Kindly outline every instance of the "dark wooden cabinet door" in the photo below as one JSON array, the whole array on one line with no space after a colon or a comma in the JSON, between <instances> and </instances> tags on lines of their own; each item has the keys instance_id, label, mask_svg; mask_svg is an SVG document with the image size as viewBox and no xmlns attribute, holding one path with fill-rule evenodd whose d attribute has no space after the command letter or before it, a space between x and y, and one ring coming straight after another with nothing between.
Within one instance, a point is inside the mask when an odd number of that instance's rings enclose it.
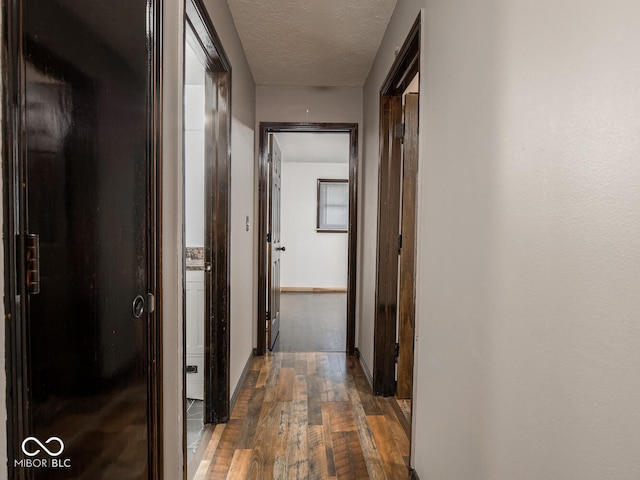
<instances>
[{"instance_id":1,"label":"dark wooden cabinet door","mask_svg":"<svg viewBox=\"0 0 640 480\"><path fill-rule=\"evenodd\" d=\"M281 151L276 139L271 134L269 147L270 155L270 186L269 213L270 250L269 257L268 293L269 319L267 328L269 349L272 350L279 334L280 320L280 256L284 248L281 244L280 232L281 222Z\"/></svg>"},{"instance_id":2,"label":"dark wooden cabinet door","mask_svg":"<svg viewBox=\"0 0 640 480\"><path fill-rule=\"evenodd\" d=\"M23 212L19 233L39 236L40 292L24 297L29 401L26 410L31 440L17 449L12 464L16 478L30 471L35 479L148 479L154 473L150 454L151 326L153 320L151 296L154 265L152 223L154 213L153 162L153 44L151 22L153 2L144 0L23 0L21 31L24 71L23 104L24 131L21 141L24 196L19 204ZM56 443L64 448L56 457L37 445L55 437L48 449L57 454ZM15 463L27 459L41 459L39 468L29 467L29 462Z\"/></svg>"}]
</instances>

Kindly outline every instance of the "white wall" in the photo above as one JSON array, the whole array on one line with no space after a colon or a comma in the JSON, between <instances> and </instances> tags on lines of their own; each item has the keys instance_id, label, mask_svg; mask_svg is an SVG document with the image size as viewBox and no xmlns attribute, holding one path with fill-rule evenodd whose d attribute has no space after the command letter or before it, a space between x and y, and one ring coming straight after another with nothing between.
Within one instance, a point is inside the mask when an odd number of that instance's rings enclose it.
<instances>
[{"instance_id":1,"label":"white wall","mask_svg":"<svg viewBox=\"0 0 640 480\"><path fill-rule=\"evenodd\" d=\"M287 250L281 254L281 287L332 288L347 289L348 234L344 233L320 233L316 231L317 211L317 179L348 179L348 163L282 162L281 189L281 243ZM348 161L348 150L346 154Z\"/></svg>"},{"instance_id":2,"label":"white wall","mask_svg":"<svg viewBox=\"0 0 640 480\"><path fill-rule=\"evenodd\" d=\"M640 3L634 0L591 1L459 0L400 1L365 89L366 162L373 162L377 132L377 90L420 6L426 8L421 69L421 140L417 312L416 393L412 460L421 479L557 479L568 480L635 479L640 477L640 330L638 326L640 271L640 88L640 64L637 53L640 42ZM370 211L365 220L365 234L372 228Z\"/></svg>"},{"instance_id":3,"label":"white wall","mask_svg":"<svg viewBox=\"0 0 640 480\"><path fill-rule=\"evenodd\" d=\"M185 85L184 105L185 111L184 125L185 191L185 242L187 247L203 247L205 235L204 221L205 213L205 176L204 172L205 148L205 134L204 130L205 124L205 85Z\"/></svg>"},{"instance_id":4,"label":"white wall","mask_svg":"<svg viewBox=\"0 0 640 480\"><path fill-rule=\"evenodd\" d=\"M183 394L183 321L182 300L183 277L182 273L183 197L182 179L183 169L182 141L183 121L183 82L181 66L183 62L183 22L176 20L184 17L184 2L172 0L163 3L163 63L173 68L163 68L163 117L162 160L163 172L162 185L163 201L162 243L163 252L162 261L163 279L162 290L163 334L163 420L164 478L182 478L184 460L181 455L184 417Z\"/></svg>"},{"instance_id":5,"label":"white wall","mask_svg":"<svg viewBox=\"0 0 640 480\"><path fill-rule=\"evenodd\" d=\"M256 122L335 122L362 123L362 88L356 87L307 87L285 86L256 86Z\"/></svg>"},{"instance_id":6,"label":"white wall","mask_svg":"<svg viewBox=\"0 0 640 480\"><path fill-rule=\"evenodd\" d=\"M182 186L182 117L183 113L182 92L183 36L183 1L169 0L163 3L164 17L163 123L163 230L164 388L164 478L182 478L182 395L183 389L182 354L182 235L183 217L181 209L183 195ZM211 0L205 2L216 30L232 66L232 117L231 254L230 388L232 394L253 348L251 341L255 315L253 268L253 191L251 183L254 165L255 86L250 72L226 2ZM245 218L250 216L250 232L245 231Z\"/></svg>"}]
</instances>

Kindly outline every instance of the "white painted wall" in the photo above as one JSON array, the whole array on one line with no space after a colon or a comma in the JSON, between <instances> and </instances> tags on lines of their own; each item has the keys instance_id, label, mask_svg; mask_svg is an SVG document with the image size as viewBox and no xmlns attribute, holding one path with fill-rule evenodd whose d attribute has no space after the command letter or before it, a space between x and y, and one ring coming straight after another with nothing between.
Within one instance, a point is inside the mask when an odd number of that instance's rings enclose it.
<instances>
[{"instance_id":1,"label":"white painted wall","mask_svg":"<svg viewBox=\"0 0 640 480\"><path fill-rule=\"evenodd\" d=\"M317 233L316 228L317 206L317 179L348 179L348 163L326 163L292 162L282 162L281 191L281 243L287 250L281 254L281 287L338 288L347 289L348 234L344 233ZM348 150L345 156L348 162Z\"/></svg>"},{"instance_id":2,"label":"white painted wall","mask_svg":"<svg viewBox=\"0 0 640 480\"><path fill-rule=\"evenodd\" d=\"M256 128L259 122L335 122L362 123L362 87L312 87L280 86L256 86Z\"/></svg>"},{"instance_id":3,"label":"white painted wall","mask_svg":"<svg viewBox=\"0 0 640 480\"><path fill-rule=\"evenodd\" d=\"M183 195L182 184L182 128L183 102L182 98L183 32L183 1L167 0L163 3L164 16L163 46L164 50L163 91L163 232L164 386L164 478L182 478L182 400L184 375L182 371L183 352L182 315L182 239L183 217L181 209ZM232 394L252 350L251 341L255 315L255 296L253 292L253 191L252 182L254 165L255 85L249 69L226 2L206 0L206 6L232 66L232 165L231 206L231 259L230 386ZM248 214L250 222L250 232L245 230L245 218Z\"/></svg>"},{"instance_id":4,"label":"white painted wall","mask_svg":"<svg viewBox=\"0 0 640 480\"><path fill-rule=\"evenodd\" d=\"M640 3L631 0L593 1L458 0L404 0L399 4L365 88L365 239L376 227L369 205L375 202L374 178L377 153L378 89L420 7L426 7L421 68L421 138L417 305L416 396L413 435L413 463L420 478L465 480L504 479L621 480L640 478L640 330L638 326L640 270L640 88L640 64L637 53L640 42ZM368 272L375 246L365 245L363 270ZM371 283L365 284L363 301L370 309Z\"/></svg>"},{"instance_id":5,"label":"white painted wall","mask_svg":"<svg viewBox=\"0 0 640 480\"><path fill-rule=\"evenodd\" d=\"M162 233L163 251L162 262L163 278L162 291L163 333L163 466L164 478L180 479L183 475L184 459L182 455L182 445L184 414L183 395L184 390L183 355L183 254L183 215L182 211L183 195L183 94L183 72L181 66L183 62L183 22L176 20L184 17L184 1L170 0L163 3L163 86L162 191L163 195L162 204L163 212Z\"/></svg>"},{"instance_id":6,"label":"white painted wall","mask_svg":"<svg viewBox=\"0 0 640 480\"><path fill-rule=\"evenodd\" d=\"M205 215L205 176L204 172L205 148L205 135L204 131L205 121L204 103L205 99L205 85L185 85L184 105L185 111L184 129L185 183L185 242L187 247L203 247L205 235L204 221Z\"/></svg>"}]
</instances>

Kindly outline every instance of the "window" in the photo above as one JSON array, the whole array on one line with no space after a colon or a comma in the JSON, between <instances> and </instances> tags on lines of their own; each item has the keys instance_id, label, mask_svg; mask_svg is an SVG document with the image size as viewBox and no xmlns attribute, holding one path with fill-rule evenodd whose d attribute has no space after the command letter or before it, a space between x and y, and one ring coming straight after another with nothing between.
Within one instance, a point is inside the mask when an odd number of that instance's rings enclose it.
<instances>
[{"instance_id":1,"label":"window","mask_svg":"<svg viewBox=\"0 0 640 480\"><path fill-rule=\"evenodd\" d=\"M318 187L317 196L318 200L317 217L317 232L348 232L349 204L349 190L348 180L336 179L318 179Z\"/></svg>"}]
</instances>

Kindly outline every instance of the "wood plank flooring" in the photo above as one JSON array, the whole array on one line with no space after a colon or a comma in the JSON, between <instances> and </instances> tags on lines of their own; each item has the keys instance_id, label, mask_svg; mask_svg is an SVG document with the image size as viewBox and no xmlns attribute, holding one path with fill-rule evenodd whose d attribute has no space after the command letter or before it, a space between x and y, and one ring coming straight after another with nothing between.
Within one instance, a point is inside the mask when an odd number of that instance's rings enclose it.
<instances>
[{"instance_id":1,"label":"wood plank flooring","mask_svg":"<svg viewBox=\"0 0 640 480\"><path fill-rule=\"evenodd\" d=\"M393 398L374 397L358 360L343 353L325 352L305 352L299 353L277 352L264 357L255 357L228 423L217 426L195 476L195 480L248 479L329 479L373 479L408 480L409 439L398 415L403 416Z\"/></svg>"}]
</instances>

